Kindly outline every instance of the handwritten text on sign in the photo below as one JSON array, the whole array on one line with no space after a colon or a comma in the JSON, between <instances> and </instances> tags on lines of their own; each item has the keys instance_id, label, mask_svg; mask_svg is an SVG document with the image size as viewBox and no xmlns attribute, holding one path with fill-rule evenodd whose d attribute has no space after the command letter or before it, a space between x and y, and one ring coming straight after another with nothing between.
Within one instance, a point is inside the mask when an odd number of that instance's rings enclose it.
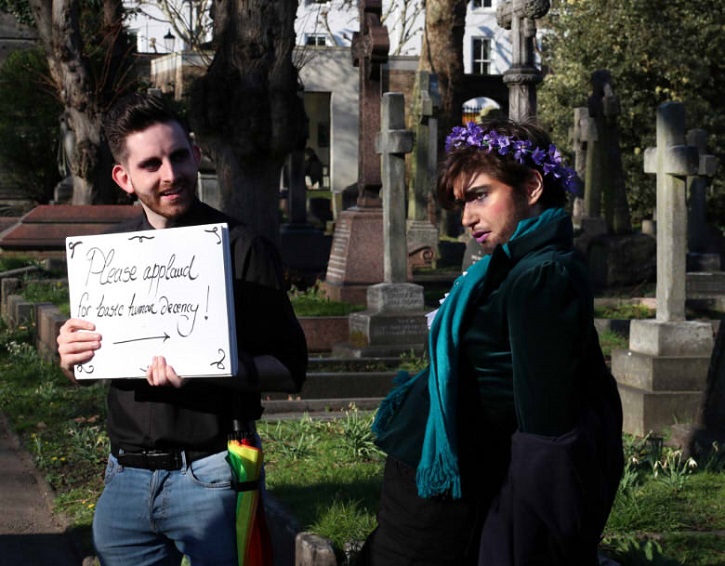
<instances>
[{"instance_id":1,"label":"handwritten text on sign","mask_svg":"<svg viewBox=\"0 0 725 566\"><path fill-rule=\"evenodd\" d=\"M71 237L66 240L71 316L93 321L102 337L102 345L91 361L76 367L76 377L80 379L143 377L153 356L164 356L178 374L187 377L226 376L236 374L237 359L228 232L226 223L200 226L83 237Z\"/></svg>"}]
</instances>

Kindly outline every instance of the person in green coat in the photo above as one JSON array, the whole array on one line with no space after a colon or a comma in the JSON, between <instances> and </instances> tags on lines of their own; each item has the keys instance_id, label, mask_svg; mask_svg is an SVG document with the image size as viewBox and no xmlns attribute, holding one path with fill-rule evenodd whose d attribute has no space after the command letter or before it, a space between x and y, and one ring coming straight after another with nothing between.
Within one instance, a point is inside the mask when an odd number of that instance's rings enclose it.
<instances>
[{"instance_id":1,"label":"person in green coat","mask_svg":"<svg viewBox=\"0 0 725 566\"><path fill-rule=\"evenodd\" d=\"M462 208L462 222L486 254L457 279L431 320L427 368L415 376L400 374L397 386L381 404L373 426L377 443L387 454L377 528L368 537L359 556L359 564L385 565L590 566L597 564L597 548L623 469L621 404L615 382L605 364L593 322L593 299L585 262L574 252L572 220L563 208L578 182L545 132L537 126L495 119L454 128L446 142L447 155L438 178L439 201L445 206Z\"/></svg>"}]
</instances>

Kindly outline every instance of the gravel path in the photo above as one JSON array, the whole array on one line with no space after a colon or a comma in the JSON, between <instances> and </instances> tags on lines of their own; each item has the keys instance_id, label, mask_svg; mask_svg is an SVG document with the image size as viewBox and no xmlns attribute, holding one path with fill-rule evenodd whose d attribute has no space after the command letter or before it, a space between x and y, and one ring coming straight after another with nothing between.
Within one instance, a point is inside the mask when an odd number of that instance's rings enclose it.
<instances>
[{"instance_id":1,"label":"gravel path","mask_svg":"<svg viewBox=\"0 0 725 566\"><path fill-rule=\"evenodd\" d=\"M66 524L62 517L53 516L51 509L52 494L49 487L35 467L30 456L23 451L16 437L10 430L5 416L0 413L0 564L5 566L79 566L84 562L76 553L69 537L65 534Z\"/></svg>"}]
</instances>

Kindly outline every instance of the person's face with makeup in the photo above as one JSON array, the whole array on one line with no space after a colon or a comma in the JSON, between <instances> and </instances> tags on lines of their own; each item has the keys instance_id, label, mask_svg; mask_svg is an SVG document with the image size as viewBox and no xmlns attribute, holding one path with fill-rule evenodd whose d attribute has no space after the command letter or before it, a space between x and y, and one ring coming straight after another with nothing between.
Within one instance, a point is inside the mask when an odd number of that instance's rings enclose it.
<instances>
[{"instance_id":1,"label":"person's face with makeup","mask_svg":"<svg viewBox=\"0 0 725 566\"><path fill-rule=\"evenodd\" d=\"M534 216L538 211L533 209L541 194L542 182L540 174L534 170L529 180L523 190L518 190L485 173L477 173L467 180L461 179L454 192L455 199L463 206L462 225L471 231L472 237L478 241L486 254L491 254L496 246L508 242L513 234L520 220Z\"/></svg>"}]
</instances>

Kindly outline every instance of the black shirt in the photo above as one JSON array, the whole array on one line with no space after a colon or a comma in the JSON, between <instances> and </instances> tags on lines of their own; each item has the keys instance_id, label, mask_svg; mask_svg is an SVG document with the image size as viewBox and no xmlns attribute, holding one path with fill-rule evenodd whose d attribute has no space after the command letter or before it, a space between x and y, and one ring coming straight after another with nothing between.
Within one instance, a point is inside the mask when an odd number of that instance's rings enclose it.
<instances>
[{"instance_id":1,"label":"black shirt","mask_svg":"<svg viewBox=\"0 0 725 566\"><path fill-rule=\"evenodd\" d=\"M261 396L258 392L242 393L198 379L189 380L181 389L170 387L153 387L142 379L117 379L111 381L108 397L108 430L113 450L123 449L129 451L178 448L211 451L222 451L235 417L243 421L257 420L262 414ZM304 381L307 363L307 352L305 338L287 297L279 255L271 242L254 234L240 222L196 200L188 212L176 224L181 227L226 222L229 227L233 269L235 314L238 350L251 356L272 355L286 366L299 389ZM143 214L116 227L112 232L128 232L153 229ZM139 360L144 364L151 360Z\"/></svg>"}]
</instances>

